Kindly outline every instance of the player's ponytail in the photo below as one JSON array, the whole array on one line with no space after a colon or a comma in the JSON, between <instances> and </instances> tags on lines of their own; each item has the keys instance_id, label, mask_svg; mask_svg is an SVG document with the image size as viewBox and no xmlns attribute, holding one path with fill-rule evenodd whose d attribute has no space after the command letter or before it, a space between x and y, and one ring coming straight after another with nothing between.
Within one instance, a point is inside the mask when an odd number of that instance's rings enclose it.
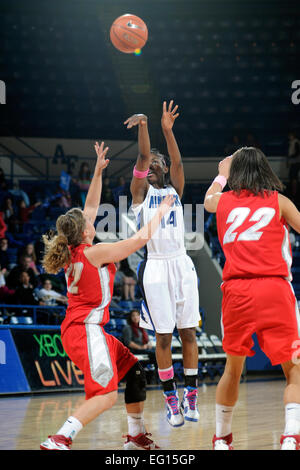
<instances>
[{"instance_id":1,"label":"player's ponytail","mask_svg":"<svg viewBox=\"0 0 300 470\"><path fill-rule=\"evenodd\" d=\"M69 246L78 246L82 241L82 237L85 226L85 220L81 209L74 208L65 214L58 217L56 224L57 234L52 233L49 235L43 235L43 240L45 247L45 253L42 264L46 272L53 274L57 274L60 270L70 263L71 255Z\"/></svg>"}]
</instances>

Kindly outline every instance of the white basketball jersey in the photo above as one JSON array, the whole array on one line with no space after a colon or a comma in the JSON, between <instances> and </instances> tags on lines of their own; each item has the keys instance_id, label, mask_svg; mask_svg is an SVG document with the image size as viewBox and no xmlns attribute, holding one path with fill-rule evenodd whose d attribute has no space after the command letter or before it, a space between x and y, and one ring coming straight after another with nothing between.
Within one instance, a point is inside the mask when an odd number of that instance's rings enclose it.
<instances>
[{"instance_id":1,"label":"white basketball jersey","mask_svg":"<svg viewBox=\"0 0 300 470\"><path fill-rule=\"evenodd\" d=\"M179 255L185 253L184 238L184 221L182 204L176 190L170 185L158 189L150 185L145 199L143 203L139 205L133 205L132 209L136 217L138 229L150 222L163 198L170 194L177 196L171 210L164 217L161 222L159 227L156 231L151 239L147 244L146 248L147 252L147 258L161 258Z\"/></svg>"}]
</instances>

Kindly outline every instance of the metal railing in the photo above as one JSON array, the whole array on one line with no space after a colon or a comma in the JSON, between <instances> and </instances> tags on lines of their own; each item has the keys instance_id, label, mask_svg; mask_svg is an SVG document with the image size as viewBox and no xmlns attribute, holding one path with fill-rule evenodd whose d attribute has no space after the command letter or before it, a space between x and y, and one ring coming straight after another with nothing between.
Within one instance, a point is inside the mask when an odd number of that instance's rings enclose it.
<instances>
[{"instance_id":1,"label":"metal railing","mask_svg":"<svg viewBox=\"0 0 300 470\"><path fill-rule=\"evenodd\" d=\"M50 320L56 322L56 324L60 324L62 320L65 316L66 309L64 306L54 305L45 305L47 306L39 305L0 304L0 317L4 321L1 323L12 324L30 324L35 325L37 324L42 325L49 324ZM40 318L43 319L47 319L49 323L39 323ZM33 320L31 323L29 319Z\"/></svg>"}]
</instances>

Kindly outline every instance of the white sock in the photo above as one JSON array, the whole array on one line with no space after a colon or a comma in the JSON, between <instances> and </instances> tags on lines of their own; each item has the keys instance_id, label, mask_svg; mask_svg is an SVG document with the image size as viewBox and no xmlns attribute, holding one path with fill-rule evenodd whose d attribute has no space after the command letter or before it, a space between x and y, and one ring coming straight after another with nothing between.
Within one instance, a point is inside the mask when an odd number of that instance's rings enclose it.
<instances>
[{"instance_id":1,"label":"white sock","mask_svg":"<svg viewBox=\"0 0 300 470\"><path fill-rule=\"evenodd\" d=\"M216 437L224 437L231 433L231 427L233 411L234 407L230 406L231 407L227 406L216 404Z\"/></svg>"},{"instance_id":2,"label":"white sock","mask_svg":"<svg viewBox=\"0 0 300 470\"><path fill-rule=\"evenodd\" d=\"M68 438L74 439L82 428L83 428L83 426L79 420L72 416L70 416L56 434L59 435L63 435Z\"/></svg>"},{"instance_id":3,"label":"white sock","mask_svg":"<svg viewBox=\"0 0 300 470\"><path fill-rule=\"evenodd\" d=\"M285 424L284 435L298 435L300 432L300 404L298 403L288 403L285 407Z\"/></svg>"},{"instance_id":4,"label":"white sock","mask_svg":"<svg viewBox=\"0 0 300 470\"><path fill-rule=\"evenodd\" d=\"M133 437L134 437L141 433L145 433L145 431L143 413L129 413L127 414L128 428L128 434Z\"/></svg>"}]
</instances>

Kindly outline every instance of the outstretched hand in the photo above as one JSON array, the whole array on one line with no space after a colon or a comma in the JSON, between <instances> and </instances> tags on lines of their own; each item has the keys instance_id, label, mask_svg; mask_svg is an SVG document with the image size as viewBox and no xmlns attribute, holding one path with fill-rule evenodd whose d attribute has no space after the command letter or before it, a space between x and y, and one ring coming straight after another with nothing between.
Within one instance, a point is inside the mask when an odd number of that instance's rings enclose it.
<instances>
[{"instance_id":1,"label":"outstretched hand","mask_svg":"<svg viewBox=\"0 0 300 470\"><path fill-rule=\"evenodd\" d=\"M109 147L106 147L104 150L104 142L101 142L101 146L97 141L94 146L97 156L96 170L101 171L101 172L107 167L109 163L109 159L107 159L105 158Z\"/></svg>"},{"instance_id":2,"label":"outstretched hand","mask_svg":"<svg viewBox=\"0 0 300 470\"><path fill-rule=\"evenodd\" d=\"M165 100L163 103L163 111L161 121L162 129L165 130L171 130L176 119L179 115L180 114L175 112L179 109L177 104L173 109L173 100L171 100L167 110L167 105Z\"/></svg>"},{"instance_id":3,"label":"outstretched hand","mask_svg":"<svg viewBox=\"0 0 300 470\"><path fill-rule=\"evenodd\" d=\"M147 116L143 114L135 114L130 117L124 122L125 126L127 123L127 129L129 129L135 126L140 124L143 125L147 123Z\"/></svg>"},{"instance_id":4,"label":"outstretched hand","mask_svg":"<svg viewBox=\"0 0 300 470\"><path fill-rule=\"evenodd\" d=\"M174 203L176 199L175 195L171 195L169 194L163 199L158 208L162 215L164 215L169 212Z\"/></svg>"}]
</instances>

